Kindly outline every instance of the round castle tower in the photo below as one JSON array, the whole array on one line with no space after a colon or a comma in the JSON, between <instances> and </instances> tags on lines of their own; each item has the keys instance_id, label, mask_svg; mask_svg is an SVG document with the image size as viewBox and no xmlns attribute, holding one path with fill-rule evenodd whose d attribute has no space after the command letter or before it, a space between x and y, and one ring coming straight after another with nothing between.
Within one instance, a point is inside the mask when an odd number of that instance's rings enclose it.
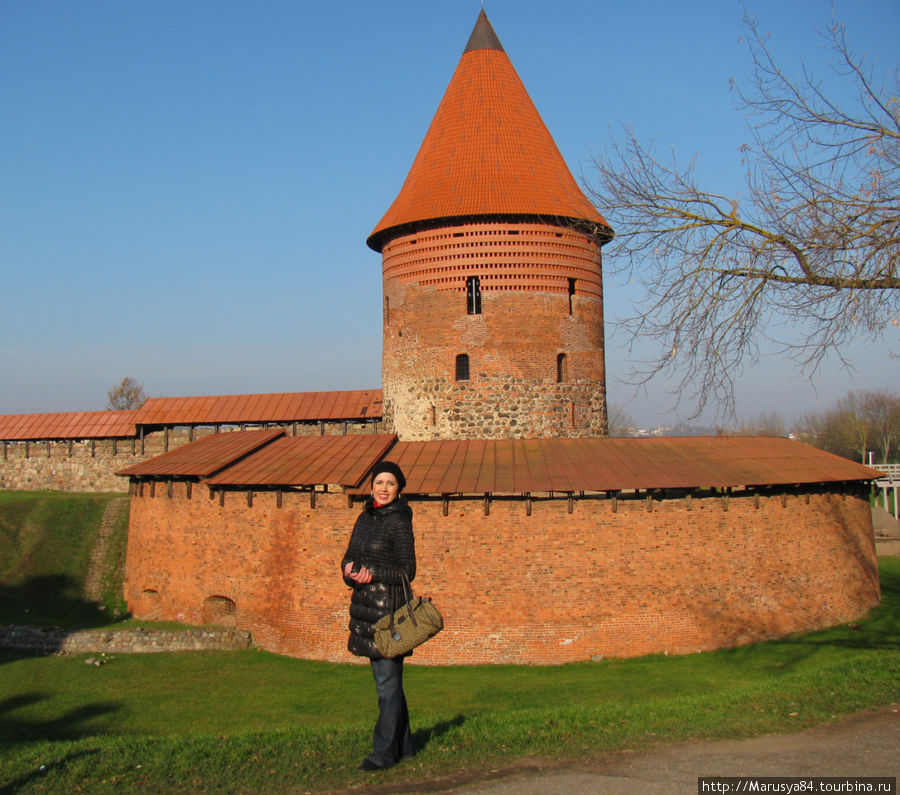
<instances>
[{"instance_id":1,"label":"round castle tower","mask_svg":"<svg viewBox=\"0 0 900 795\"><path fill-rule=\"evenodd\" d=\"M581 192L482 10L460 61L397 198L366 241L383 259L383 412L386 428L405 440L604 436L607 431L603 323L601 246L612 238L612 229Z\"/></svg>"}]
</instances>

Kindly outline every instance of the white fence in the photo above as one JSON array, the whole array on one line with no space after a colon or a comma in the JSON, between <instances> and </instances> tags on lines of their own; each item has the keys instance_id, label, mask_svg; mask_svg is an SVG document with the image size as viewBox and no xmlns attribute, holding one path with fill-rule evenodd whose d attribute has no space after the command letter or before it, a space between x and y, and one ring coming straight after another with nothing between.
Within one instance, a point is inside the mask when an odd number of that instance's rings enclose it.
<instances>
[{"instance_id":1,"label":"white fence","mask_svg":"<svg viewBox=\"0 0 900 795\"><path fill-rule=\"evenodd\" d=\"M889 504L888 499L888 490L893 489L893 514L895 518L900 519L898 508L898 496L900 496L900 464L869 464L872 468L884 473L887 477L882 477L875 481L876 487L881 488L884 507L887 509Z\"/></svg>"}]
</instances>

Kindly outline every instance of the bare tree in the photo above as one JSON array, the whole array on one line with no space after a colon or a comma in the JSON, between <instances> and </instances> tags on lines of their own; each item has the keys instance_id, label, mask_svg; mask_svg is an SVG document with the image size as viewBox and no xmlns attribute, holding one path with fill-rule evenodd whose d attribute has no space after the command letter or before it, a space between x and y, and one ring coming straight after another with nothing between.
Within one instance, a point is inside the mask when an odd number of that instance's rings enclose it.
<instances>
[{"instance_id":1,"label":"bare tree","mask_svg":"<svg viewBox=\"0 0 900 795\"><path fill-rule=\"evenodd\" d=\"M120 384L111 388L107 393L108 398L107 409L116 410L124 410L140 408L149 396L144 391L143 386L132 377L124 377Z\"/></svg>"},{"instance_id":2,"label":"bare tree","mask_svg":"<svg viewBox=\"0 0 900 795\"><path fill-rule=\"evenodd\" d=\"M636 423L632 416L627 413L622 407L616 404L609 404L607 411L608 423L608 436L613 437L626 437L633 436L636 427Z\"/></svg>"},{"instance_id":3,"label":"bare tree","mask_svg":"<svg viewBox=\"0 0 900 795\"><path fill-rule=\"evenodd\" d=\"M635 341L652 341L657 351L646 361L636 363L626 380L638 385L661 373L675 378L679 400L691 403L696 417L708 403L726 416L734 416L734 381L747 365L757 362L763 341L774 342L810 376L830 354L849 364L842 352L851 339L877 339L890 325L898 326L900 232L900 75L896 67L880 85L862 59L849 49L842 25L833 24L824 36L833 54L837 77L855 87L855 101L844 107L805 67L800 80L791 79L776 63L755 20L745 16L753 68L749 91L737 90L741 107L750 113L751 142L742 148L746 171L746 199L707 191L699 185L693 162L682 168L673 157L661 159L626 126L623 141L595 160L597 183L591 195L618 232L604 260L616 272L643 284L645 294L632 315L619 322Z\"/></svg>"},{"instance_id":4,"label":"bare tree","mask_svg":"<svg viewBox=\"0 0 900 795\"><path fill-rule=\"evenodd\" d=\"M837 402L834 407L820 414L807 415L799 422L801 438L808 443L841 456L867 463L869 452L873 453L877 463L890 463L898 458L900 447L900 394L884 390L873 391L851 392Z\"/></svg>"},{"instance_id":5,"label":"bare tree","mask_svg":"<svg viewBox=\"0 0 900 795\"><path fill-rule=\"evenodd\" d=\"M761 413L751 420L740 423L737 428L736 433L745 436L778 436L782 437L787 436L786 426L784 421L780 414L776 411L771 411Z\"/></svg>"}]
</instances>

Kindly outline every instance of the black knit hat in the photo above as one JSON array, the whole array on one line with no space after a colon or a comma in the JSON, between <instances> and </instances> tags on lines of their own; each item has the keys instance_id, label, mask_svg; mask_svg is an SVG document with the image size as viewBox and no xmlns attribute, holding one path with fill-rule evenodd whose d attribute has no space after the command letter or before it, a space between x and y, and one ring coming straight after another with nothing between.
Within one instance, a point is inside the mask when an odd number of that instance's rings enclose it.
<instances>
[{"instance_id":1,"label":"black knit hat","mask_svg":"<svg viewBox=\"0 0 900 795\"><path fill-rule=\"evenodd\" d=\"M406 487L406 480L402 471L398 465L391 461L385 460L376 464L373 468L371 475L371 481L372 483L378 474L386 472L392 474L396 478L400 492Z\"/></svg>"}]
</instances>

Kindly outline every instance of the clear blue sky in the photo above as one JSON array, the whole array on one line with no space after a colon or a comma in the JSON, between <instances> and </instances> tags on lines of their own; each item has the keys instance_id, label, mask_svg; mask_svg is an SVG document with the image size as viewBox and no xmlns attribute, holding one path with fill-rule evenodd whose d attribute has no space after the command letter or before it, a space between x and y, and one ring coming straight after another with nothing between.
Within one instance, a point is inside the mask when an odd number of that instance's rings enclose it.
<instances>
[{"instance_id":1,"label":"clear blue sky","mask_svg":"<svg viewBox=\"0 0 900 795\"><path fill-rule=\"evenodd\" d=\"M380 388L381 322L380 256L365 247L366 238L398 192L482 6L476 1L318 2L0 0L0 413L103 409L108 388L130 374L153 396ZM591 180L590 161L624 122L687 159L694 155L710 189L740 192L739 145L748 138L727 81L743 81L750 67L737 0L601 2L597 0L486 0L485 11L575 176ZM820 31L835 17L846 24L851 44L887 70L897 61L900 2L885 0L748 0L788 71L798 71L801 57L816 68L824 63ZM899 387L896 328L879 349L864 345L851 352L858 372L849 375L830 364L811 385L778 357L769 357L740 381L738 412L749 417L775 408L785 417L828 407L850 389ZM642 423L673 420L662 385L636 398L616 381L625 359L614 334L608 349L609 396ZM607 315L619 315L633 298L628 286L607 282Z\"/></svg>"}]
</instances>

